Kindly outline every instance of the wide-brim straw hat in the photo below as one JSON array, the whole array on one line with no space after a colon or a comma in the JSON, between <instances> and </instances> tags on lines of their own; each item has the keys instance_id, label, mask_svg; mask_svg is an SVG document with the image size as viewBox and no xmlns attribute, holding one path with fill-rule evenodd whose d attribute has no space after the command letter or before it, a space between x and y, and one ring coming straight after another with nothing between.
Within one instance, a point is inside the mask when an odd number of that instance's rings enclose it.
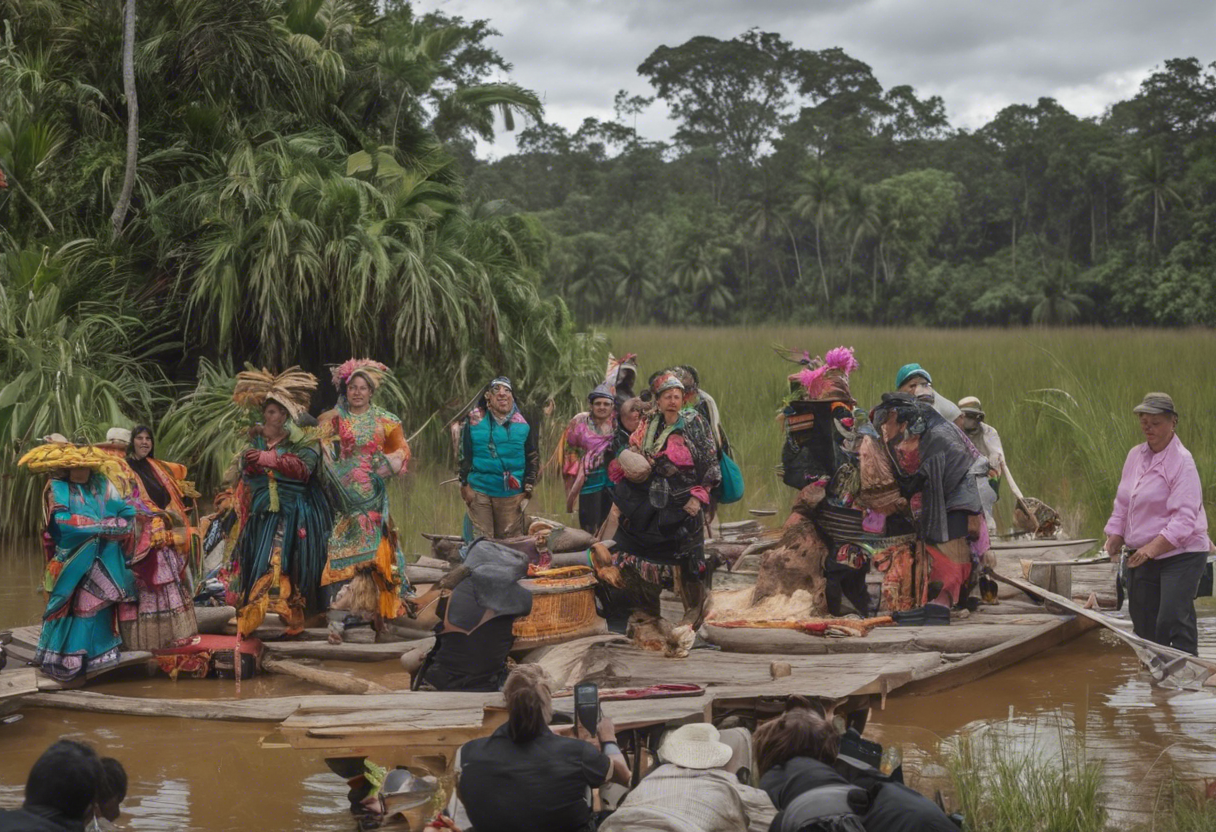
<instances>
[{"instance_id":1,"label":"wide-brim straw hat","mask_svg":"<svg viewBox=\"0 0 1216 832\"><path fill-rule=\"evenodd\" d=\"M669 763L688 769L705 770L724 767L733 755L733 751L729 745L721 742L719 731L710 723L693 723L679 728L667 734L659 750L660 758Z\"/></svg>"}]
</instances>

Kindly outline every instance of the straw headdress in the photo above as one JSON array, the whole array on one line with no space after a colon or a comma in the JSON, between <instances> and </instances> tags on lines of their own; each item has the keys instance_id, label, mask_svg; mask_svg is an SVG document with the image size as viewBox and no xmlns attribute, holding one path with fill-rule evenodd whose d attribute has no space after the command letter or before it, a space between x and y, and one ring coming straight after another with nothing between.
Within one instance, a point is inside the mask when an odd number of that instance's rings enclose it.
<instances>
[{"instance_id":1,"label":"straw headdress","mask_svg":"<svg viewBox=\"0 0 1216 832\"><path fill-rule=\"evenodd\" d=\"M265 368L258 370L250 368L238 373L232 400L239 406L252 409L260 409L268 401L272 400L284 407L293 420L306 411L311 399L311 394L317 387L317 378L310 373L303 371L296 365L279 374L275 375Z\"/></svg>"},{"instance_id":2,"label":"straw headdress","mask_svg":"<svg viewBox=\"0 0 1216 832\"><path fill-rule=\"evenodd\" d=\"M31 473L51 473L78 468L84 468L101 473L125 495L126 478L122 464L118 458L95 446L53 442L35 447L21 457L18 462L19 466L26 467Z\"/></svg>"}]
</instances>

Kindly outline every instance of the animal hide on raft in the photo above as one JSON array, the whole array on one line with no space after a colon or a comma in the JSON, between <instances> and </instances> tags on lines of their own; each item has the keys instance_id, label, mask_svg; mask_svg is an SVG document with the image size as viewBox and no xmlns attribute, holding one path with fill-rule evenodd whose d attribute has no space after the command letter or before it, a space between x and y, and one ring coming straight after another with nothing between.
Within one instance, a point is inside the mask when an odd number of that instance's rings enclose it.
<instances>
[{"instance_id":1,"label":"animal hide on raft","mask_svg":"<svg viewBox=\"0 0 1216 832\"><path fill-rule=\"evenodd\" d=\"M784 524L781 544L763 555L752 595L752 606L758 605L774 595L792 596L796 590L806 590L811 596L810 614L815 617L827 616L825 566L829 549L809 517L825 496L823 485L813 484L803 488L796 499L791 514Z\"/></svg>"}]
</instances>

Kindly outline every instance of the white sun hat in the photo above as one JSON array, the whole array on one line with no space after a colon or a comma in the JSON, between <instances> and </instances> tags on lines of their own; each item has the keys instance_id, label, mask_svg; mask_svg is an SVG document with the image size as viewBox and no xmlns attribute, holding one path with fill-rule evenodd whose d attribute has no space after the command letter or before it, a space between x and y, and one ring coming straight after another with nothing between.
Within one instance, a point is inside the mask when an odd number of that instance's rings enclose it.
<instances>
[{"instance_id":1,"label":"white sun hat","mask_svg":"<svg viewBox=\"0 0 1216 832\"><path fill-rule=\"evenodd\" d=\"M729 745L721 742L719 732L711 723L694 723L682 726L666 735L658 752L661 759L684 768L704 770L724 767L730 760L734 752Z\"/></svg>"},{"instance_id":2,"label":"white sun hat","mask_svg":"<svg viewBox=\"0 0 1216 832\"><path fill-rule=\"evenodd\" d=\"M119 427L112 427L107 431L106 438L106 444L116 444L129 445L131 441L132 435L131 430Z\"/></svg>"}]
</instances>

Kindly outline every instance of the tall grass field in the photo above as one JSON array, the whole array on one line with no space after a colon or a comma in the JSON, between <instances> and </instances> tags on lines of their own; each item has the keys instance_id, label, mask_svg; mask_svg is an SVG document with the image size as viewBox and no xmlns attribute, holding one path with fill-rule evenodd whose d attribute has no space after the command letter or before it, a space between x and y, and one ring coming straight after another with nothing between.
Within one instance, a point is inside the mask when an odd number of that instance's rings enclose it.
<instances>
[{"instance_id":1,"label":"tall grass field","mask_svg":"<svg viewBox=\"0 0 1216 832\"><path fill-rule=\"evenodd\" d=\"M981 398L989 423L1000 432L1011 470L1024 494L1046 501L1061 513L1068 535L1100 536L1128 449L1142 440L1132 408L1149 390L1171 393L1181 414L1179 435L1197 462L1210 514L1216 502L1216 333L1208 330L1012 329L939 330L849 327L787 327L690 328L649 326L608 330L614 353L638 353L642 385L652 371L675 364L693 364L705 389L715 396L748 488L744 501L724 508L723 520L745 519L750 508L776 509L781 520L793 497L777 473L783 436L776 418L795 366L774 354L773 345L819 354L838 345L852 346L862 366L851 377L852 393L868 409L893 387L897 368L916 361L930 371L936 391L955 402L968 395ZM418 531L458 532L463 512L456 485L437 485L454 474L454 459L440 441L420 448L399 515L408 549L419 551ZM565 513L559 473L550 463L530 511L574 523L577 518ZM542 454L551 464L560 426L570 414L556 414L545 427ZM1003 531L1010 523L1012 498L1005 489L997 516Z\"/></svg>"}]
</instances>

